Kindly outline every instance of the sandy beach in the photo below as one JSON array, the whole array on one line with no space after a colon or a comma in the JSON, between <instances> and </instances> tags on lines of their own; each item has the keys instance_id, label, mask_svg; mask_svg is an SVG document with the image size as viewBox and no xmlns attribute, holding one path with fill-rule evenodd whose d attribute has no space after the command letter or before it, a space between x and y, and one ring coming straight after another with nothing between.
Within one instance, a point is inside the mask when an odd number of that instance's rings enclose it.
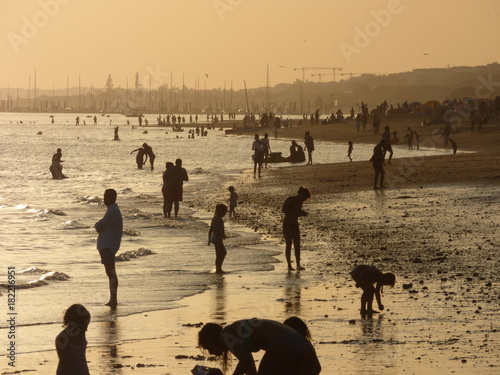
<instances>
[{"instance_id":1,"label":"sandy beach","mask_svg":"<svg viewBox=\"0 0 500 375\"><path fill-rule=\"evenodd\" d=\"M356 133L354 122L316 126L304 125L279 130L278 137L301 141L306 130L316 139L336 142L347 151L347 140L354 142L353 162L331 164L295 165L288 167L263 169L262 179L253 179L251 169L242 172L240 178L232 182L240 196L236 219L226 219L226 230L230 234L234 226L244 226L262 234L263 243L280 243L284 251L281 229L281 205L286 197L295 194L300 185L312 191L312 199L303 205L309 215L301 220L304 272L287 272L283 254L273 254L275 270L251 275L232 274L214 275L208 291L182 300L175 309L117 318L111 313L107 322L91 323L89 330L108 339L105 346L89 346L87 357L91 374L187 374L196 364L216 366L212 361L203 359L196 343L199 324L210 321L229 322L243 318L256 317L283 320L290 316L300 316L308 323L324 374L363 374L377 372L387 374L495 374L500 371L498 310L500 301L499 285L500 201L500 126L498 122L485 125L482 133L472 133L464 127L452 136L459 148L457 155L425 156L425 148L444 148L439 136L433 136L434 127L422 127L419 119L388 118L383 120L382 127L388 125L402 136L409 125L421 134L421 150L415 150L415 158L399 159L396 146L392 164L386 166L387 189L373 191L373 168L367 161L356 161L356 144L376 144L381 137L369 131ZM370 319L361 319L359 312L359 293L348 273L357 264L373 264L383 271L396 273L396 287L384 289L383 299L386 310ZM13 371L6 370L0 374L24 372L38 374L54 374L58 362L55 350L40 353L19 355L20 365ZM211 211L216 203L227 201L228 193L224 190L206 190L204 195L186 204L197 210ZM120 339L120 332L133 333L137 339L124 341ZM281 281L278 289L268 287L270 278ZM60 331L60 326L54 325L52 338ZM267 131L273 136L269 129L257 129L260 135ZM36 328L30 327L30 334L37 334ZM246 131L250 138L256 129Z\"/></svg>"}]
</instances>

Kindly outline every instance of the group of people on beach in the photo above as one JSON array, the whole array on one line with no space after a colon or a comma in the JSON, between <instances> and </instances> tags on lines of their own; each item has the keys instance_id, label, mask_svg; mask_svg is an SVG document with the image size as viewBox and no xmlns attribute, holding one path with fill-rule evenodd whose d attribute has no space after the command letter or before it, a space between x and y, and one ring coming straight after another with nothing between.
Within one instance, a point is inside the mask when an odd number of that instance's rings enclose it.
<instances>
[{"instance_id":1,"label":"group of people on beach","mask_svg":"<svg viewBox=\"0 0 500 375\"><path fill-rule=\"evenodd\" d=\"M282 322L266 319L243 319L224 326L213 323L206 323L198 333L198 347L221 359L222 370L227 371L229 354L236 356L237 362L234 372L238 374L309 375L320 374L321 366L312 343L309 330L305 322L296 316ZM69 307L64 316L64 330L56 337L56 347L59 361L57 375L89 374L86 358L86 349L87 343L85 334L90 321L90 313L83 305L75 304ZM98 233L97 248L108 279L110 297L106 305L112 308L118 307L118 277L115 265L115 257L120 248L123 226L123 219L117 203L117 192L113 189L105 189L103 201L107 209L102 219L95 223L95 229ZM283 216L283 234L285 241L285 255L288 272L306 270L301 261L301 238L299 218L309 215L303 208L303 204L312 197L309 189L300 186L296 195L286 197L281 209ZM382 286L395 284L395 276L391 273L383 273L374 266L360 265L352 270L351 275L356 284L362 291L360 313L366 317L378 312L373 309L373 300L376 299L379 310L385 310L381 300ZM224 242L226 238L224 223L224 218L229 211L229 217L235 217L239 197L234 186L229 186L229 209L226 204L218 203L208 231L208 245L215 245L215 273L224 274L223 265L227 252ZM179 204L183 199L183 183L189 181L186 169L182 167L182 159L176 159L175 163L167 162L162 176L163 180L162 192L164 198L163 213L165 218L171 218L172 207L176 218L179 210ZM149 155L152 170L154 165L151 160L152 148L144 143L141 148L131 151ZM264 156L266 148L270 151L269 143L263 142L256 135L253 148L260 147ZM374 153L379 160L387 150L384 137ZM257 369L252 353L263 350L265 353ZM305 143L310 154L315 148L311 138L308 131L305 136L310 138ZM62 153L60 148L54 158L56 162L61 162ZM141 158L141 167L147 162ZM380 184L383 185L383 172ZM292 260L292 246L294 251Z\"/></svg>"}]
</instances>

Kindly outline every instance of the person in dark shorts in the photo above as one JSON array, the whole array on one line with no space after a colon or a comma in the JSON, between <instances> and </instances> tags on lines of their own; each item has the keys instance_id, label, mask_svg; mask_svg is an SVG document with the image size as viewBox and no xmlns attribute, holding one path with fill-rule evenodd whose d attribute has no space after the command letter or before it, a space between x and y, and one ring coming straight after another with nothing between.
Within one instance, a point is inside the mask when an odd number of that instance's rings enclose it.
<instances>
[{"instance_id":1,"label":"person in dark shorts","mask_svg":"<svg viewBox=\"0 0 500 375\"><path fill-rule=\"evenodd\" d=\"M300 259L300 231L298 221L298 217L307 216L307 212L302 210L302 203L311 197L311 195L308 189L300 187L296 196L288 197L285 201L282 207L282 211L285 215L283 222L283 232L286 245L285 252L288 269L289 271L293 271L294 269L291 262L291 248L293 243L297 270L304 270L305 268L301 266Z\"/></svg>"},{"instance_id":2,"label":"person in dark shorts","mask_svg":"<svg viewBox=\"0 0 500 375\"><path fill-rule=\"evenodd\" d=\"M104 193L104 203L108 208L103 218L95 224L95 228L98 233L97 244L97 248L101 258L101 262L104 266L109 280L110 298L106 305L115 308L118 304L117 299L118 279L115 267L115 256L120 247L123 229L123 222L120 210L116 203L117 193L114 189L107 189Z\"/></svg>"},{"instance_id":3,"label":"person in dark shorts","mask_svg":"<svg viewBox=\"0 0 500 375\"><path fill-rule=\"evenodd\" d=\"M381 300L381 292L383 285L388 285L392 287L395 285L396 276L392 273L383 273L374 266L364 265L359 265L353 269L350 274L353 279L356 283L355 286L362 289L363 291L361 298L361 308L360 310L362 314L368 314L377 313L378 311L373 310L372 306L374 295L377 301L379 310L385 310ZM372 285L376 283L376 286Z\"/></svg>"}]
</instances>

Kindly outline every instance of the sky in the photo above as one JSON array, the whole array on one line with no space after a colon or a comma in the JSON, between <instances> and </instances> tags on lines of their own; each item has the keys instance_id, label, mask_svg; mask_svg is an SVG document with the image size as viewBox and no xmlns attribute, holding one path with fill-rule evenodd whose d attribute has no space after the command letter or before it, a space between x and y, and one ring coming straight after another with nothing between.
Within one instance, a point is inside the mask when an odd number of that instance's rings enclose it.
<instances>
[{"instance_id":1,"label":"sky","mask_svg":"<svg viewBox=\"0 0 500 375\"><path fill-rule=\"evenodd\" d=\"M142 86L155 88L164 84L194 88L198 81L200 89L227 88L242 89L266 86L268 76L271 86L297 80L332 81L334 70L337 80L366 73L385 74L408 71L420 68L436 68L483 65L500 60L497 40L500 34L500 0L194 0L0 0L0 84L5 94L6 88L27 88L36 73L37 88L44 89L75 87L80 79L82 87L104 88L110 73L115 87L133 87L137 72Z\"/></svg>"}]
</instances>

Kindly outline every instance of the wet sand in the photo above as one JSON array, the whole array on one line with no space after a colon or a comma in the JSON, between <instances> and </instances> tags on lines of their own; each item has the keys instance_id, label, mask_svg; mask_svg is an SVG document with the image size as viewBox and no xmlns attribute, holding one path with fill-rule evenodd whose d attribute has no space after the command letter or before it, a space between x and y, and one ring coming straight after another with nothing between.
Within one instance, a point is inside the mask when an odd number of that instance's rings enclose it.
<instances>
[{"instance_id":1,"label":"wet sand","mask_svg":"<svg viewBox=\"0 0 500 375\"><path fill-rule=\"evenodd\" d=\"M226 219L227 231L237 222L263 234L267 240L282 243L280 209L285 198L296 193L300 185L309 187L314 197L303 205L309 216L301 219L304 272L287 272L282 253L276 256L275 270L254 275L230 274L215 276L207 292L182 300L180 308L120 318L110 317L108 322L91 324L89 328L108 341L107 345L89 347L87 356L91 374L187 374L195 364L204 364L196 347L196 323L211 321L228 322L253 316L281 320L296 314L308 322L323 369L322 374L361 374L378 372L386 374L495 374L500 371L499 310L500 179L499 124L484 126L482 135L463 131L452 136L460 147L458 155L426 157L424 150L415 152L415 158L403 160L394 155L393 164L387 167L388 189L372 191L373 168L365 161L265 169L261 180L253 180L251 170L244 171L234 185L240 197L237 220ZM357 264L374 264L384 271L394 272L397 277L396 287L385 289L382 297L386 310L370 319L363 319L359 313L360 290L355 288L347 273ZM347 152L347 142L375 144L381 136L357 132L353 123L281 129L277 136L300 140L307 129L314 138L344 142ZM24 356L24 365L15 370L32 369L39 374L53 374L57 365L57 354L52 351ZM190 205L210 212L216 203L227 200L227 190L211 190ZM418 127L418 120L398 119L390 128L401 127L400 138L406 126ZM120 332L135 332L136 340L120 340ZM269 278L278 279L280 288L270 287ZM433 147L442 147L437 139L432 141ZM461 149L478 152L460 154ZM57 325L51 338L61 329Z\"/></svg>"}]
</instances>

